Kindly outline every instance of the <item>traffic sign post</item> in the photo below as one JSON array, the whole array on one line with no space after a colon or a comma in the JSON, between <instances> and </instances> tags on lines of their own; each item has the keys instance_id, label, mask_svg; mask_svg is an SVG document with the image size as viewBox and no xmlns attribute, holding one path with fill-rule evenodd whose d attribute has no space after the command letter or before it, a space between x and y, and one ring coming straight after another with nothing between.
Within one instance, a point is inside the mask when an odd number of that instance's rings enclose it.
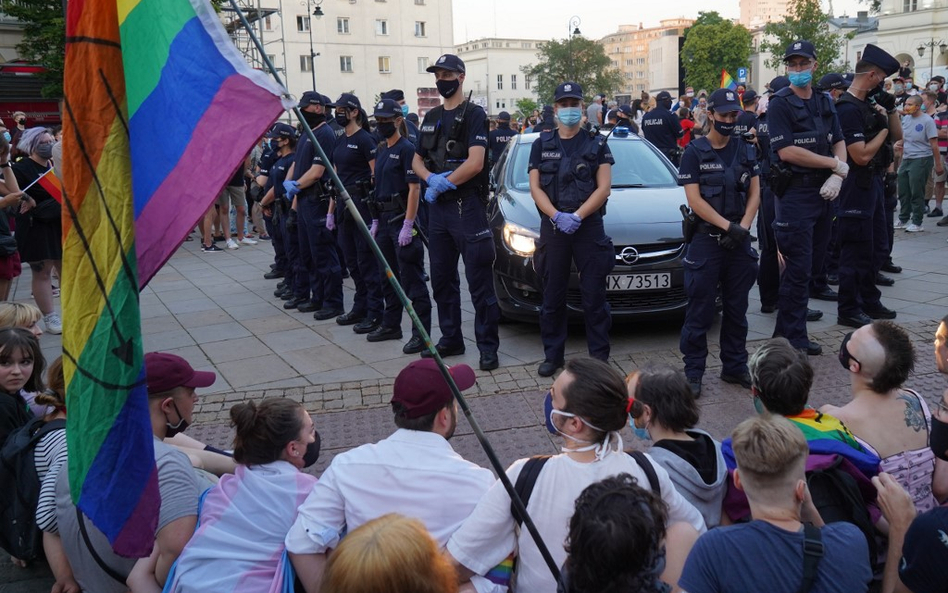
<instances>
[{"instance_id":1,"label":"traffic sign post","mask_svg":"<svg viewBox=\"0 0 948 593\"><path fill-rule=\"evenodd\" d=\"M748 68L744 67L739 67L737 70L737 83L746 83L747 81Z\"/></svg>"}]
</instances>

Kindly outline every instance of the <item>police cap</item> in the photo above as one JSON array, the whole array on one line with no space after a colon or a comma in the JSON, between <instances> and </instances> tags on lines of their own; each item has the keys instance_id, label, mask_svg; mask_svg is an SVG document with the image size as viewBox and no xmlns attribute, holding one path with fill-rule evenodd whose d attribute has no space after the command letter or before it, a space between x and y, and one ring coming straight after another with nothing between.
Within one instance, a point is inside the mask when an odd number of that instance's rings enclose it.
<instances>
[{"instance_id":1,"label":"police cap","mask_svg":"<svg viewBox=\"0 0 948 593\"><path fill-rule=\"evenodd\" d=\"M451 54L444 54L437 59L435 63L427 68L426 72L433 73L440 69L462 73L466 72L464 63L458 56Z\"/></svg>"},{"instance_id":2,"label":"police cap","mask_svg":"<svg viewBox=\"0 0 948 593\"><path fill-rule=\"evenodd\" d=\"M405 100L404 92L400 89L393 89L386 92L381 95L381 99L390 99L397 102Z\"/></svg>"},{"instance_id":3,"label":"police cap","mask_svg":"<svg viewBox=\"0 0 948 593\"><path fill-rule=\"evenodd\" d=\"M757 92L751 89L747 89L743 94L741 98L742 102L746 105L751 103L757 100L758 96Z\"/></svg>"},{"instance_id":4,"label":"police cap","mask_svg":"<svg viewBox=\"0 0 948 593\"><path fill-rule=\"evenodd\" d=\"M627 104L618 107L618 111L629 117L632 117L633 113L631 106Z\"/></svg>"},{"instance_id":5,"label":"police cap","mask_svg":"<svg viewBox=\"0 0 948 593\"><path fill-rule=\"evenodd\" d=\"M357 96L350 93L343 93L335 103L336 108L358 109L361 110L361 103Z\"/></svg>"},{"instance_id":6,"label":"police cap","mask_svg":"<svg viewBox=\"0 0 948 593\"><path fill-rule=\"evenodd\" d=\"M307 91L303 93L297 106L301 108L308 106L313 105L326 105L322 98L323 96L318 93L314 91Z\"/></svg>"},{"instance_id":7,"label":"police cap","mask_svg":"<svg viewBox=\"0 0 948 593\"><path fill-rule=\"evenodd\" d=\"M868 44L864 49L862 55L862 61L868 62L879 68L888 76L897 73L900 69L900 65L898 61L886 51L872 44Z\"/></svg>"},{"instance_id":8,"label":"police cap","mask_svg":"<svg viewBox=\"0 0 948 593\"><path fill-rule=\"evenodd\" d=\"M500 121L510 121L511 119L509 112L503 111L502 111L498 114L497 119Z\"/></svg>"},{"instance_id":9,"label":"police cap","mask_svg":"<svg viewBox=\"0 0 948 593\"><path fill-rule=\"evenodd\" d=\"M848 89L849 84L842 74L832 72L823 76L818 82L817 87L825 91L840 89Z\"/></svg>"},{"instance_id":10,"label":"police cap","mask_svg":"<svg viewBox=\"0 0 948 593\"><path fill-rule=\"evenodd\" d=\"M583 92L581 86L574 82L564 82L557 87L554 94L554 101L557 102L566 98L583 99Z\"/></svg>"},{"instance_id":11,"label":"police cap","mask_svg":"<svg viewBox=\"0 0 948 593\"><path fill-rule=\"evenodd\" d=\"M708 109L718 113L725 113L737 111L742 109L737 92L727 89L718 89L713 92L708 99L707 105Z\"/></svg>"},{"instance_id":12,"label":"police cap","mask_svg":"<svg viewBox=\"0 0 948 593\"><path fill-rule=\"evenodd\" d=\"M656 101L670 101L673 99L668 91L660 91L656 96Z\"/></svg>"},{"instance_id":13,"label":"police cap","mask_svg":"<svg viewBox=\"0 0 948 593\"><path fill-rule=\"evenodd\" d=\"M784 60L785 61L794 56L800 56L815 60L816 58L814 45L810 42L805 40L799 40L793 42L788 45L785 51Z\"/></svg>"},{"instance_id":14,"label":"police cap","mask_svg":"<svg viewBox=\"0 0 948 593\"><path fill-rule=\"evenodd\" d=\"M291 138L296 137L296 130L291 126L285 123L277 122L270 128L265 137L270 138Z\"/></svg>"},{"instance_id":15,"label":"police cap","mask_svg":"<svg viewBox=\"0 0 948 593\"><path fill-rule=\"evenodd\" d=\"M788 77L782 75L774 78L768 85L771 93L775 93L784 88L790 86L790 83Z\"/></svg>"},{"instance_id":16,"label":"police cap","mask_svg":"<svg viewBox=\"0 0 948 593\"><path fill-rule=\"evenodd\" d=\"M335 103L332 101L330 97L325 95L321 95L321 96L323 100L323 105L326 107L335 107Z\"/></svg>"},{"instance_id":17,"label":"police cap","mask_svg":"<svg viewBox=\"0 0 948 593\"><path fill-rule=\"evenodd\" d=\"M400 106L395 100L388 98L383 98L375 106L373 115L377 118L382 117L389 118L402 116L402 111Z\"/></svg>"}]
</instances>

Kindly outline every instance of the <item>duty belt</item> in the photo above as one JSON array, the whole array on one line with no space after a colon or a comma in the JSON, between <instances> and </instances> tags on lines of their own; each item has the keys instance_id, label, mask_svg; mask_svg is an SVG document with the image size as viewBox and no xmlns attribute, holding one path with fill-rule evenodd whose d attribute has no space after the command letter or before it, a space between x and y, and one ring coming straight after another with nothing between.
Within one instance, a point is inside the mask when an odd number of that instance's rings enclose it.
<instances>
[{"instance_id":1,"label":"duty belt","mask_svg":"<svg viewBox=\"0 0 948 593\"><path fill-rule=\"evenodd\" d=\"M794 173L788 187L802 188L820 188L828 178L830 174L800 174Z\"/></svg>"},{"instance_id":2,"label":"duty belt","mask_svg":"<svg viewBox=\"0 0 948 593\"><path fill-rule=\"evenodd\" d=\"M389 212L401 212L402 210L401 206L393 200L389 200L391 201L377 202L376 205L378 212L382 213Z\"/></svg>"}]
</instances>

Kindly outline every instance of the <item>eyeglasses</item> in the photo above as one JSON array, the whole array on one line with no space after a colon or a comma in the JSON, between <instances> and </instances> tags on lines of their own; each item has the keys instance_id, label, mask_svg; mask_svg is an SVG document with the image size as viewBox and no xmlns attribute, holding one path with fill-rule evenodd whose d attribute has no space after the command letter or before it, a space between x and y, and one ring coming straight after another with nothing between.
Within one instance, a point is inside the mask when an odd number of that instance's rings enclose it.
<instances>
[{"instance_id":1,"label":"eyeglasses","mask_svg":"<svg viewBox=\"0 0 948 593\"><path fill-rule=\"evenodd\" d=\"M799 70L808 68L814 63L810 60L799 60L797 61L789 61L785 63L787 67L792 70Z\"/></svg>"}]
</instances>

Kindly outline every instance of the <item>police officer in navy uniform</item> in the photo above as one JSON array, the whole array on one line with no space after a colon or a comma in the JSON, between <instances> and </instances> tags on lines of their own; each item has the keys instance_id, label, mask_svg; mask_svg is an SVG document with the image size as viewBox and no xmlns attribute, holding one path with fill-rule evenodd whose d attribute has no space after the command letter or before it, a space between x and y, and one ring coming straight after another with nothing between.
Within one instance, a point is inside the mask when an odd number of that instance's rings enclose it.
<instances>
[{"instance_id":1,"label":"police officer in navy uniform","mask_svg":"<svg viewBox=\"0 0 948 593\"><path fill-rule=\"evenodd\" d=\"M756 111L758 100L757 92L751 89L747 89L741 97L742 109L735 126L733 135L738 136L750 133L753 137L745 140L752 144L756 144L756 129L758 118Z\"/></svg>"},{"instance_id":2,"label":"police officer in navy uniform","mask_svg":"<svg viewBox=\"0 0 948 593\"><path fill-rule=\"evenodd\" d=\"M788 45L784 60L787 67L790 86L778 91L770 100L768 108L773 188L776 197L774 232L777 244L785 263L780 287L775 335L785 337L795 347L815 356L823 352L819 345L809 340L806 328L808 293L813 269L819 269L827 248L833 208L831 201L838 196L841 185L849 170L846 160L845 145L833 102L825 93L815 91L811 84L817 61L813 44L801 39Z\"/></svg>"},{"instance_id":3,"label":"police officer in navy uniform","mask_svg":"<svg viewBox=\"0 0 948 593\"><path fill-rule=\"evenodd\" d=\"M766 111L757 116L756 129L756 139L758 147L758 163L760 170L761 201L758 215L757 230L759 242L759 269L757 281L761 306L760 310L764 313L772 313L776 311L779 293L780 276L776 241L774 237L773 225L775 214L775 199L769 184L770 166L770 137L768 116ZM777 76L768 85L771 93L775 93L781 89L789 86L789 80L784 76Z\"/></svg>"},{"instance_id":4,"label":"police officer in navy uniform","mask_svg":"<svg viewBox=\"0 0 948 593\"><path fill-rule=\"evenodd\" d=\"M875 284L876 276L888 256L888 232L884 207L884 177L890 161L887 143L901 138L901 124L895 106L895 98L880 88L886 77L898 71L899 65L895 57L869 43L863 51L862 59L857 63L855 77L849 89L837 102L837 111L846 144L850 171L841 188L839 199L839 285L838 324L859 328L875 319L895 319L896 313L880 304L881 293Z\"/></svg>"},{"instance_id":5,"label":"police officer in navy uniform","mask_svg":"<svg viewBox=\"0 0 948 593\"><path fill-rule=\"evenodd\" d=\"M678 141L684 134L677 116L670 111L672 103L672 96L666 91L661 91L656 96L656 107L645 114L642 120L642 131L644 138L654 145L677 167L680 159Z\"/></svg>"},{"instance_id":6,"label":"police officer in navy uniform","mask_svg":"<svg viewBox=\"0 0 948 593\"><path fill-rule=\"evenodd\" d=\"M459 355L465 352L461 323L458 259L463 258L466 277L475 310L475 338L480 355L479 366L482 371L498 368L499 325L500 313L492 276L495 248L486 212L488 186L487 151L487 116L482 108L465 99L463 92L465 69L463 61L455 55L445 54L426 70L435 74L438 91L445 100L443 105L429 111L422 122L420 138L412 168L418 177L428 184L423 198L429 203L429 242L430 272L433 296L438 306L438 317L442 336L436 347L441 356Z\"/></svg>"},{"instance_id":7,"label":"police officer in navy uniform","mask_svg":"<svg viewBox=\"0 0 948 593\"><path fill-rule=\"evenodd\" d=\"M489 145L491 153L491 163L497 163L500 156L510 139L518 134L510 126L511 117L509 113L505 111L501 111L497 118L497 128L489 132Z\"/></svg>"},{"instance_id":8,"label":"police officer in navy uniform","mask_svg":"<svg viewBox=\"0 0 948 593\"><path fill-rule=\"evenodd\" d=\"M259 173L255 181L263 187L264 194L260 201L265 219L269 219L269 230L271 234L274 251L282 254L284 263L282 268L284 280L274 296L281 296L285 293L294 294L300 271L298 237L295 226L292 230L292 243L288 237L289 233L286 227L286 219L290 209L290 204L283 184L293 164L297 138L295 128L279 121L273 125L267 136L269 143L269 150L260 160Z\"/></svg>"},{"instance_id":9,"label":"police officer in navy uniform","mask_svg":"<svg viewBox=\"0 0 948 593\"><path fill-rule=\"evenodd\" d=\"M759 170L754 146L733 135L741 108L737 92L719 88L708 97L708 110L712 126L707 135L691 142L683 154L678 181L684 188L689 205L699 219L684 259L685 285L689 300L680 341L686 375L695 395L700 395L707 354L707 334L714 320L717 291L713 288L720 283L723 305L720 339L722 369L721 380L751 388L746 349L748 295L757 275L757 253L751 246L749 230L759 207Z\"/></svg>"},{"instance_id":10,"label":"police officer in navy uniform","mask_svg":"<svg viewBox=\"0 0 948 593\"><path fill-rule=\"evenodd\" d=\"M554 97L558 129L541 133L530 149L529 172L531 194L540 212L541 226L533 263L542 281L543 299L540 315L540 328L544 349L544 360L538 368L538 375L548 377L563 365L568 322L566 300L572 266L574 262L578 272L590 356L605 361L610 353L609 331L611 327L611 310L606 298L606 280L615 263L615 253L612 241L604 232L602 210L611 191L611 170L614 160L604 135L582 130L583 94L579 84L567 81L557 87Z\"/></svg>"},{"instance_id":11,"label":"police officer in navy uniform","mask_svg":"<svg viewBox=\"0 0 948 593\"><path fill-rule=\"evenodd\" d=\"M419 130L417 125L408 119L410 109L405 100L404 92L400 89L393 89L382 94L380 99L390 99L396 102L399 106L406 127L407 133L406 137L413 145L417 147L419 135Z\"/></svg>"}]
</instances>

